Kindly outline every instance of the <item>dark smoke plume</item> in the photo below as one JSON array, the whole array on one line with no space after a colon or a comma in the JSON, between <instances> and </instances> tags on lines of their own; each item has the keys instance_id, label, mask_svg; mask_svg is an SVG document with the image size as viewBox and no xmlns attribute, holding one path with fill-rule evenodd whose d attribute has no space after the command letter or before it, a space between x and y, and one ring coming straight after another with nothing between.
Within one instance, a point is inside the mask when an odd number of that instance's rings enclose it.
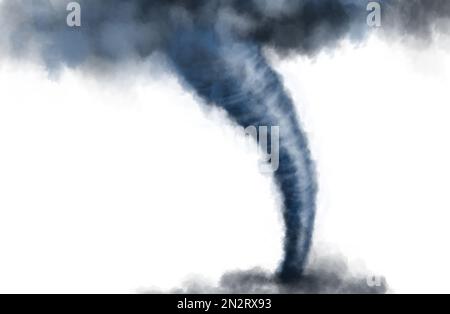
<instances>
[{"instance_id":1,"label":"dark smoke plume","mask_svg":"<svg viewBox=\"0 0 450 314\"><path fill-rule=\"evenodd\" d=\"M222 108L235 123L242 126L280 126L280 166L273 176L282 194L282 204L285 229L284 257L276 278L284 283L298 283L303 274L311 244L314 223L317 186L314 165L311 158L306 137L297 118L292 100L283 86L281 78L268 64L264 51L268 47L282 56L299 54L311 56L324 49L333 49L343 40L362 41L368 33L366 1L352 0L144 0L79 0L82 10L82 27L69 28L66 24L66 6L69 0L4 0L0 8L0 20L5 28L0 43L0 52L17 57L40 57L52 72L62 66L91 68L99 63L114 64L128 60L143 61L157 53L166 57L171 71L176 73L185 86L209 104ZM437 32L447 30L450 5L448 0L386 0L380 1L383 11L383 32L391 36L431 38Z\"/></svg>"}]
</instances>

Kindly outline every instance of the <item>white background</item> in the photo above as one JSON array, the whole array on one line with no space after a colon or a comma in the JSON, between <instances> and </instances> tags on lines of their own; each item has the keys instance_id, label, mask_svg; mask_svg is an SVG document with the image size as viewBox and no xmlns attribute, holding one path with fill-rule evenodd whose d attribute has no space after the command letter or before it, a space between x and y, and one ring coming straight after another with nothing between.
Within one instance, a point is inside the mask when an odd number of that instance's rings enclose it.
<instances>
[{"instance_id":1,"label":"white background","mask_svg":"<svg viewBox=\"0 0 450 314\"><path fill-rule=\"evenodd\" d=\"M197 274L214 283L224 271L260 266L273 271L281 256L282 227L277 198L271 178L258 173L257 157L218 111L205 112L194 97L182 89L174 78L140 71L138 75L123 74L99 80L76 71L63 71L58 78L50 77L40 65L1 59L0 68L0 292L133 292L151 288L168 289L180 286L184 280ZM450 255L448 251L450 207L449 193L450 161L450 94L450 55L437 45L425 50L385 43L373 37L365 46L356 48L346 45L331 54L322 54L313 60L302 58L274 62L299 107L299 112L310 136L313 153L317 160L321 186L315 242L315 255L343 254L354 267L366 267L369 273L385 275L394 292L450 292Z\"/></svg>"}]
</instances>

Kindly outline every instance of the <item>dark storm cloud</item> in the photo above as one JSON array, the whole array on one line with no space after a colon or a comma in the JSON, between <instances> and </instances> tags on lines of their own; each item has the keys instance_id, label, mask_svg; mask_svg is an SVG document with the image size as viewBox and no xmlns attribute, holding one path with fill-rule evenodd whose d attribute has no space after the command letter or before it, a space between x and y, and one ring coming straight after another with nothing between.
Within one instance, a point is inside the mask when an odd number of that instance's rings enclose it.
<instances>
[{"instance_id":1,"label":"dark storm cloud","mask_svg":"<svg viewBox=\"0 0 450 314\"><path fill-rule=\"evenodd\" d=\"M4 44L9 44L12 54L23 54L32 49L40 54L51 67L62 63L74 66L81 64L89 58L95 57L113 61L128 58L144 58L156 51L165 52L169 41L173 39L179 29L187 29L195 27L212 28L221 33L229 33L242 40L273 48L282 54L313 54L325 48L334 47L343 37L361 41L370 29L366 23L368 1L350 0L250 0L246 1L236 0L167 0L163 1L147 0L117 0L99 1L81 0L83 28L69 28L66 24L66 6L69 0L4 0L0 8L0 18L6 31L0 41ZM380 2L382 6L383 22L383 31L390 35L401 36L428 36L436 31L448 31L448 18L450 14L450 2L445 0L385 0Z\"/></svg>"},{"instance_id":2,"label":"dark storm cloud","mask_svg":"<svg viewBox=\"0 0 450 314\"><path fill-rule=\"evenodd\" d=\"M422 39L429 39L434 35L438 33L444 33L449 34L450 30L449 26L450 16L450 1L444 0L407 0L403 1L383 1L385 14L385 31L392 36L403 37L418 37Z\"/></svg>"}]
</instances>

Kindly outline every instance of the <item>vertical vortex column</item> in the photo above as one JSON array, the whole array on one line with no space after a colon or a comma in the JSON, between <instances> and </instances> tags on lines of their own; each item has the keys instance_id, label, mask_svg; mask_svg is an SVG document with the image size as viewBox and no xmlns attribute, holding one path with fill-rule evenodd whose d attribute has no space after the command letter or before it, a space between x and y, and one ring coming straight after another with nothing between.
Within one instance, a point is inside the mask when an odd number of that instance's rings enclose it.
<instances>
[{"instance_id":1,"label":"vertical vortex column","mask_svg":"<svg viewBox=\"0 0 450 314\"><path fill-rule=\"evenodd\" d=\"M267 62L259 47L238 41L229 36L220 36L214 32L203 30L191 30L189 31L180 31L171 43L169 49L169 55L176 71L186 84L207 103L223 108L232 120L243 127L255 126L253 127L267 126L271 139L271 127L279 126L280 133L279 154L279 167L274 173L275 181L281 192L283 204L283 215L285 227L284 258L278 272L279 279L285 283L298 281L301 277L310 248L314 224L317 185L313 163L311 159L305 135L302 131L298 121L292 100L285 90L280 78Z\"/></svg>"}]
</instances>

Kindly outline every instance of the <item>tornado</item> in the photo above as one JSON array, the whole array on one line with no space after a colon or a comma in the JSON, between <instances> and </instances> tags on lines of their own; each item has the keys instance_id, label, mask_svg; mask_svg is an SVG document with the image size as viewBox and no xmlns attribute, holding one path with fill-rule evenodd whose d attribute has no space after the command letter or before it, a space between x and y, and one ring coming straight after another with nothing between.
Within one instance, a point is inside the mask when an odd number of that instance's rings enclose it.
<instances>
[{"instance_id":1,"label":"tornado","mask_svg":"<svg viewBox=\"0 0 450 314\"><path fill-rule=\"evenodd\" d=\"M279 160L279 166L273 175L282 195L284 224L285 228L284 258L279 270L279 279L283 282L293 282L300 279L310 249L314 223L317 185L314 167L308 147L307 140L298 120L292 100L284 88L279 76L269 65L258 46L239 41L228 35L222 36L207 30L199 30L187 31L179 30L175 40L169 44L169 55L178 74L192 90L208 103L222 108L234 122L243 127L265 127L280 126Z\"/></svg>"},{"instance_id":2,"label":"tornado","mask_svg":"<svg viewBox=\"0 0 450 314\"><path fill-rule=\"evenodd\" d=\"M96 74L109 66L121 68L128 60L137 63L151 61L154 55L162 56L167 62L167 71L179 77L185 87L209 105L221 108L233 122L242 127L267 127L271 139L272 127L279 127L279 166L272 174L281 196L281 206L285 231L283 257L275 276L282 283L294 283L302 280L312 242L318 187L314 162L309 149L306 135L302 128L291 97L283 85L282 79L269 64L267 49L281 57L300 56L313 57L322 51L333 51L344 40L362 43L371 29L367 23L367 1L353 0L112 0L105 1L80 0L82 26L70 28L66 24L68 0L3 0L0 4L0 20L4 27L0 41L0 58L40 59L50 72L58 72L62 67L74 68ZM450 17L450 0L384 0L378 1L382 10L381 28L375 30L386 40L408 40L415 37L427 42L441 34L448 34ZM275 143L269 142L268 149L272 149Z\"/></svg>"}]
</instances>

